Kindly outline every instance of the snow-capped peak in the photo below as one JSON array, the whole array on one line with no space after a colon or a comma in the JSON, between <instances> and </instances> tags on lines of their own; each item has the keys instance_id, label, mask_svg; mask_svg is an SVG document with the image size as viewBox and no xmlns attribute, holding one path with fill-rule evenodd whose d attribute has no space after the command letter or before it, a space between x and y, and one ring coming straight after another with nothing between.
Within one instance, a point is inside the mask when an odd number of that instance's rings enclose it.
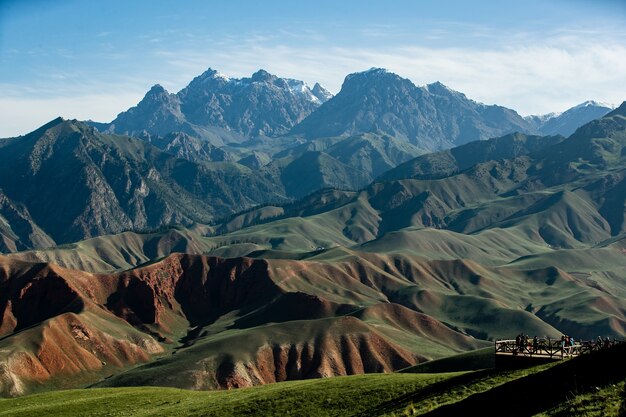
<instances>
[{"instance_id":1,"label":"snow-capped peak","mask_svg":"<svg viewBox=\"0 0 626 417\"><path fill-rule=\"evenodd\" d=\"M366 74L369 73L381 73L381 74L385 73L389 73L389 72L386 68L376 67L371 67L371 68L365 71L362 72Z\"/></svg>"},{"instance_id":2,"label":"snow-capped peak","mask_svg":"<svg viewBox=\"0 0 626 417\"><path fill-rule=\"evenodd\" d=\"M612 110L616 108L617 107L613 104L602 102L592 100L588 100L575 106L571 110L576 109L588 107L601 107L608 108Z\"/></svg>"},{"instance_id":3,"label":"snow-capped peak","mask_svg":"<svg viewBox=\"0 0 626 417\"><path fill-rule=\"evenodd\" d=\"M291 94L305 97L308 100L317 103L322 103L322 100L314 94L308 84L302 81L293 79L287 79L286 77L285 81Z\"/></svg>"},{"instance_id":4,"label":"snow-capped peak","mask_svg":"<svg viewBox=\"0 0 626 417\"><path fill-rule=\"evenodd\" d=\"M524 117L525 120L535 120L540 123L544 123L551 119L556 118L562 115L562 112L552 112L550 113L538 115L529 115Z\"/></svg>"},{"instance_id":5,"label":"snow-capped peak","mask_svg":"<svg viewBox=\"0 0 626 417\"><path fill-rule=\"evenodd\" d=\"M228 82L229 80L230 82L231 78L222 73L218 72L217 71L214 75L214 78L222 79Z\"/></svg>"},{"instance_id":6,"label":"snow-capped peak","mask_svg":"<svg viewBox=\"0 0 626 417\"><path fill-rule=\"evenodd\" d=\"M205 72L198 77L198 79L204 82L208 82L210 80L222 80L226 82L230 82L231 81L230 77L227 76L211 68L208 68Z\"/></svg>"},{"instance_id":7,"label":"snow-capped peak","mask_svg":"<svg viewBox=\"0 0 626 417\"><path fill-rule=\"evenodd\" d=\"M320 101L325 102L332 98L333 94L331 93L326 89L318 83L316 83L311 91Z\"/></svg>"}]
</instances>

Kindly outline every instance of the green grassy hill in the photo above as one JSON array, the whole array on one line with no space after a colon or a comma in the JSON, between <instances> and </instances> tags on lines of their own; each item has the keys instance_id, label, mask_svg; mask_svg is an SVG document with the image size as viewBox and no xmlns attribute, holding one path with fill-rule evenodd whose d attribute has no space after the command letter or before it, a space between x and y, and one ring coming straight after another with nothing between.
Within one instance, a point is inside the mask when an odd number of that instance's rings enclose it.
<instances>
[{"instance_id":1,"label":"green grassy hill","mask_svg":"<svg viewBox=\"0 0 626 417\"><path fill-rule=\"evenodd\" d=\"M447 372L470 371L485 369L491 369L495 367L495 352L493 346L485 348L471 351L425 362L399 371L401 373L442 373Z\"/></svg>"},{"instance_id":2,"label":"green grassy hill","mask_svg":"<svg viewBox=\"0 0 626 417\"><path fill-rule=\"evenodd\" d=\"M62 416L79 415L102 416L133 416L137 415L166 416L239 416L243 415L276 416L294 415L301 416L362 416L467 415L498 416L555 415L618 416L626 412L626 362L622 360L626 350L626 344L611 349L569 360L513 371L485 370L481 371L431 374L374 374L280 383L257 387L224 391L197 392L174 389L149 387L69 390L32 395L15 399L0 400L0 415L23 416Z\"/></svg>"}]
</instances>

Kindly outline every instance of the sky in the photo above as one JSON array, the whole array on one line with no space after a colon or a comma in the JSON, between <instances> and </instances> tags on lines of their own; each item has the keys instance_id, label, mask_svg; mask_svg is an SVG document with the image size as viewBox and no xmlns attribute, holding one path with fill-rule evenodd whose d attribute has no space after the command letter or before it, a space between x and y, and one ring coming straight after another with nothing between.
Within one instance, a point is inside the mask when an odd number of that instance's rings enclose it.
<instances>
[{"instance_id":1,"label":"sky","mask_svg":"<svg viewBox=\"0 0 626 417\"><path fill-rule=\"evenodd\" d=\"M481 103L505 105L524 115L561 111L589 99L618 105L626 99L626 0L426 1L317 0L313 2L277 0L150 1L138 0L0 0L0 138L25 134L58 116L106 122L138 102L154 83L163 85L169 92L177 92L209 67L234 78L246 77L261 68L279 76L304 80L312 86L317 81L336 94L347 74L375 67L386 68L420 85L439 81Z\"/></svg>"}]
</instances>

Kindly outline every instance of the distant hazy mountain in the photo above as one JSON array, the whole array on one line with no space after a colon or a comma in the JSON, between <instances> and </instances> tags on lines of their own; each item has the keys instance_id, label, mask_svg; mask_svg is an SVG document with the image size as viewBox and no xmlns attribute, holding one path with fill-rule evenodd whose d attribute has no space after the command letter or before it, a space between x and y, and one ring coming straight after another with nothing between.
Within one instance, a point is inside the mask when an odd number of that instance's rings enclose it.
<instances>
[{"instance_id":1,"label":"distant hazy mountain","mask_svg":"<svg viewBox=\"0 0 626 417\"><path fill-rule=\"evenodd\" d=\"M586 101L562 113L551 113L537 116L533 115L524 118L532 124L535 129L546 135L558 135L569 136L579 127L591 121L602 117L615 108L611 105L594 101Z\"/></svg>"},{"instance_id":2,"label":"distant hazy mountain","mask_svg":"<svg viewBox=\"0 0 626 417\"><path fill-rule=\"evenodd\" d=\"M329 187L343 189L358 189L366 185L379 175L414 157L423 153L419 148L402 140L387 136L370 133L366 133L343 138L339 137L315 139L299 146L288 149L275 155L275 160L267 167L286 166L291 167L282 176L287 182L295 185L291 188L287 188L287 192L291 191L293 195L300 197L322 188ZM327 162L316 169L310 171L310 165L303 161L323 160L318 158L311 158L315 154L319 155ZM296 177L292 175L296 172L300 174ZM309 156L302 159L305 154Z\"/></svg>"},{"instance_id":3,"label":"distant hazy mountain","mask_svg":"<svg viewBox=\"0 0 626 417\"><path fill-rule=\"evenodd\" d=\"M258 136L275 136L284 134L331 97L330 93L318 84L311 88L302 81L277 77L263 70L259 70L249 78L236 79L227 77L210 68L201 75L193 79L189 85L176 94L170 94L161 86L155 85L138 105L118 115L105 129L112 133L136 135L142 132L162 136L175 131L180 131L194 136L210 139L216 146L226 142L242 141L237 136L253 137Z\"/></svg>"},{"instance_id":4,"label":"distant hazy mountain","mask_svg":"<svg viewBox=\"0 0 626 417\"><path fill-rule=\"evenodd\" d=\"M345 80L339 93L324 104L315 112L291 130L292 134L302 135L311 139L320 137L347 136L363 133L378 132L403 139L425 151L434 151L449 148L475 140L490 138L517 131L531 133L535 131L532 125L512 110L499 106L481 104L469 99L461 93L452 90L439 83L430 84L424 87L417 87L409 80L400 77L383 69L374 69L348 75Z\"/></svg>"},{"instance_id":5,"label":"distant hazy mountain","mask_svg":"<svg viewBox=\"0 0 626 417\"><path fill-rule=\"evenodd\" d=\"M493 160L510 159L529 154L549 147L564 140L564 136L530 136L519 133L514 133L503 137L471 142L451 149L424 155L413 159L385 172L378 180L385 181L411 178L418 179L429 179L444 178L460 172L477 164Z\"/></svg>"}]
</instances>

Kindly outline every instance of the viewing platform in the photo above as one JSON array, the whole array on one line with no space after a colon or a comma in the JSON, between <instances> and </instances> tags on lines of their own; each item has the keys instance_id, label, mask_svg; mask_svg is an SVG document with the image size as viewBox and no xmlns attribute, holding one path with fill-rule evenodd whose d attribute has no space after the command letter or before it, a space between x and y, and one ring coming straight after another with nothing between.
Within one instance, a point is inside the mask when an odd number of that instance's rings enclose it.
<instances>
[{"instance_id":1,"label":"viewing platform","mask_svg":"<svg viewBox=\"0 0 626 417\"><path fill-rule=\"evenodd\" d=\"M561 360L604 349L623 342L618 340L608 341L580 341L573 344L564 343L561 339L542 338L536 341L529 339L521 343L517 340L513 339L499 340L495 340L495 351L496 357L505 357L530 358L554 360Z\"/></svg>"}]
</instances>

